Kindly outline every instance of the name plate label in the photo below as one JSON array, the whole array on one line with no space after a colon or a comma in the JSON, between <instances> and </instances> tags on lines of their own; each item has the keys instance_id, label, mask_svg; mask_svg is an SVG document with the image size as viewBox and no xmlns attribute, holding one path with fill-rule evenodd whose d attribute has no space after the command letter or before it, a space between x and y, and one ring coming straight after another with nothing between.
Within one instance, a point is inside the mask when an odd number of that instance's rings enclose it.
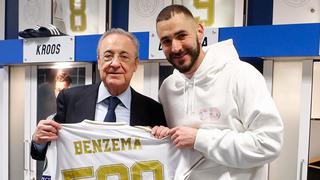
<instances>
[{"instance_id":1,"label":"name plate label","mask_svg":"<svg viewBox=\"0 0 320 180\"><path fill-rule=\"evenodd\" d=\"M161 47L160 41L158 37L156 32L150 32L149 35L149 59L166 59L166 58L162 50L162 45ZM210 45L218 42L218 28L205 28L204 33L204 37L202 41L202 47L205 49Z\"/></svg>"},{"instance_id":2,"label":"name plate label","mask_svg":"<svg viewBox=\"0 0 320 180\"><path fill-rule=\"evenodd\" d=\"M74 37L72 36L57 36L59 37L54 37L34 38L24 39L23 50L23 62L26 63L52 62L65 62L74 61L74 55L75 49L74 51L75 44Z\"/></svg>"}]
</instances>

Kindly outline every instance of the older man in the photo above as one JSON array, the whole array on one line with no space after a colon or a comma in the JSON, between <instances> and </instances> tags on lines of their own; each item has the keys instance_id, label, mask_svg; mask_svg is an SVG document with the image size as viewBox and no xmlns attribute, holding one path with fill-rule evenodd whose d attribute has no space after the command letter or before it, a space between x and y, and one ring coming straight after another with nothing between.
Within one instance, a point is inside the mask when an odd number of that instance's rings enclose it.
<instances>
[{"instance_id":1,"label":"older man","mask_svg":"<svg viewBox=\"0 0 320 180\"><path fill-rule=\"evenodd\" d=\"M166 123L162 107L159 103L151 99L136 92L130 85L130 81L138 65L138 41L133 35L121 29L111 29L102 35L97 48L98 58L98 68L102 82L98 84L83 86L62 90L58 96L57 101L57 113L53 120L41 120L38 125L33 136L33 142L31 146L31 156L35 159L40 160L44 160L46 152L47 143L58 138L58 131L61 127L60 123L77 123L87 119L98 121L117 122L126 122L131 125L155 126L156 125L166 125Z\"/></svg>"}]
</instances>

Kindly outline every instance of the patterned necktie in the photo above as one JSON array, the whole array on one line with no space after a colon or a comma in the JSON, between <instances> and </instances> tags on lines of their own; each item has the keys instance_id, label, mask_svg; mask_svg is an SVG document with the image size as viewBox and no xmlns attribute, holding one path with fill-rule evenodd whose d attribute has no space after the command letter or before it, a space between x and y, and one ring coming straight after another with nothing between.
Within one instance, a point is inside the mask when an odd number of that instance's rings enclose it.
<instances>
[{"instance_id":1,"label":"patterned necktie","mask_svg":"<svg viewBox=\"0 0 320 180\"><path fill-rule=\"evenodd\" d=\"M108 107L108 111L104 119L104 122L116 122L115 108L116 108L119 103L121 103L120 99L117 97L111 96L106 99L108 99L107 103Z\"/></svg>"}]
</instances>

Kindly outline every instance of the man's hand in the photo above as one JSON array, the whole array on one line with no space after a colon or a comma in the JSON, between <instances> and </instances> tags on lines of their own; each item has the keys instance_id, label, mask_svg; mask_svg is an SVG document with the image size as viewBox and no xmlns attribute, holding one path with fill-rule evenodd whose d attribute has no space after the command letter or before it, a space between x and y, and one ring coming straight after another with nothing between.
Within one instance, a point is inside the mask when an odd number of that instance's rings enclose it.
<instances>
[{"instance_id":1,"label":"man's hand","mask_svg":"<svg viewBox=\"0 0 320 180\"><path fill-rule=\"evenodd\" d=\"M40 121L37 126L32 138L35 143L40 144L46 143L50 141L55 140L58 138L58 130L61 129L61 125L53 120L40 120Z\"/></svg>"},{"instance_id":2,"label":"man's hand","mask_svg":"<svg viewBox=\"0 0 320 180\"><path fill-rule=\"evenodd\" d=\"M157 138L160 139L169 135L169 130L171 130L167 127L163 126L154 126L152 129L152 135Z\"/></svg>"},{"instance_id":3,"label":"man's hand","mask_svg":"<svg viewBox=\"0 0 320 180\"><path fill-rule=\"evenodd\" d=\"M176 146L178 148L193 148L194 146L195 141L197 132L197 130L198 129L184 126L177 126L177 127L170 129L169 134L170 135L173 142Z\"/></svg>"}]
</instances>

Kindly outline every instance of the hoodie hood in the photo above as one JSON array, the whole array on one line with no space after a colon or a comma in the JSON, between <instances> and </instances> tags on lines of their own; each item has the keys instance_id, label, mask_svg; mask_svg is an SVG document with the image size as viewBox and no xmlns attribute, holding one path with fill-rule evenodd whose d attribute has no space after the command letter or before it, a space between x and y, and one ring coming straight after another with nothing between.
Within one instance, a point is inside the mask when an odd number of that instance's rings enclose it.
<instances>
[{"instance_id":1,"label":"hoodie hood","mask_svg":"<svg viewBox=\"0 0 320 180\"><path fill-rule=\"evenodd\" d=\"M225 41L219 42L212 45L208 46L205 52L205 56L202 62L199 67L194 74L190 79L188 78L177 70L174 70L173 74L165 80L164 86L167 86L162 89L170 89L170 91L162 93L160 88L160 93L159 95L161 104L164 99L167 99L162 96L171 96L170 93L183 94L183 100L182 98L184 109L184 113L186 117L190 118L194 117L192 115L194 112L194 107L197 106L196 101L201 101L201 99L198 99L197 92L202 90L202 88L208 88L212 82L216 79L217 75L227 64L235 61L239 59L239 57L233 45L233 41L231 39Z\"/></svg>"},{"instance_id":2,"label":"hoodie hood","mask_svg":"<svg viewBox=\"0 0 320 180\"><path fill-rule=\"evenodd\" d=\"M175 69L173 73L174 76L178 76L182 77L178 78L176 84L178 88L180 86L185 83L183 81L191 82L195 82L196 84L200 83L202 84L206 82L206 80L210 80L211 78L225 67L225 65L235 60L239 59L238 53L237 52L233 44L233 40L229 39L221 42L216 43L207 47L205 51L205 55L204 59L194 74L190 79L186 77L186 76ZM180 83L179 79L182 81Z\"/></svg>"}]
</instances>

